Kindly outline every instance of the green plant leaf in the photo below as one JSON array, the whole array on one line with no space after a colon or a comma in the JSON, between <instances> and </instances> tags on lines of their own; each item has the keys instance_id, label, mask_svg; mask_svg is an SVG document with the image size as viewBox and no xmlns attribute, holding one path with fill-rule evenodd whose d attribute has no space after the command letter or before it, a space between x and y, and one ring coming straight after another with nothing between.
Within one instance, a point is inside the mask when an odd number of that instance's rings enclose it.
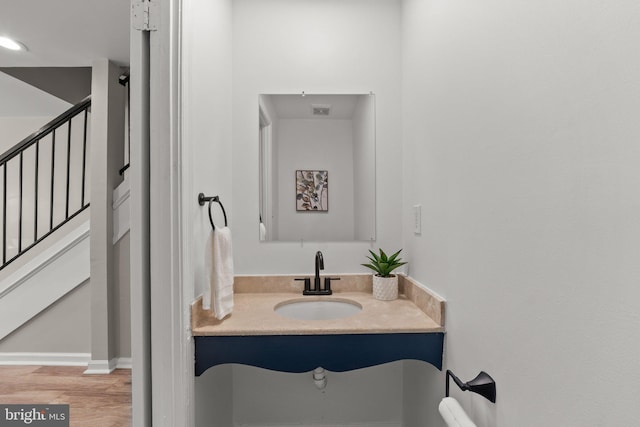
<instances>
[{"instance_id":1,"label":"green plant leaf","mask_svg":"<svg viewBox=\"0 0 640 427\"><path fill-rule=\"evenodd\" d=\"M395 253L390 257L389 258L389 262L391 262L395 261L398 256L402 250L401 248L400 250Z\"/></svg>"},{"instance_id":2,"label":"green plant leaf","mask_svg":"<svg viewBox=\"0 0 640 427\"><path fill-rule=\"evenodd\" d=\"M379 272L378 271L377 267L371 264L360 264L363 266L371 269L375 271L375 272Z\"/></svg>"},{"instance_id":3,"label":"green plant leaf","mask_svg":"<svg viewBox=\"0 0 640 427\"><path fill-rule=\"evenodd\" d=\"M389 256L379 247L379 254L377 254L371 250L369 250L370 256L365 256L370 262L366 264L360 264L376 272L378 276L384 277L388 277L392 276L392 271L401 266L407 264L407 262L403 262L399 256L402 249Z\"/></svg>"}]
</instances>

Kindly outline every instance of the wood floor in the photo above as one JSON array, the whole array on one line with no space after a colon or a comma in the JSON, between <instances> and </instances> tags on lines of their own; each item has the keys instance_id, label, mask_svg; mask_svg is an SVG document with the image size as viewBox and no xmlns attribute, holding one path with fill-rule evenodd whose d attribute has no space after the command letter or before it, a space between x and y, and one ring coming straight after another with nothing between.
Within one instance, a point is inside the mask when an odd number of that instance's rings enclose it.
<instances>
[{"instance_id":1,"label":"wood floor","mask_svg":"<svg viewBox=\"0 0 640 427\"><path fill-rule=\"evenodd\" d=\"M4 366L0 366L0 404L70 404L70 427L131 427L131 371L118 369L109 375L82 375L86 367Z\"/></svg>"}]
</instances>

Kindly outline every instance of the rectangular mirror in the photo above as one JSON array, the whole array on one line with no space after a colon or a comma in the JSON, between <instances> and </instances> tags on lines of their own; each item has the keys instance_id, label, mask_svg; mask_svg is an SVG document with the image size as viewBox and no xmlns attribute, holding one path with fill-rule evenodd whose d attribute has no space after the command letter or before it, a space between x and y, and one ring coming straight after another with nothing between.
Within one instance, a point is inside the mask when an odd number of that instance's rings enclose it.
<instances>
[{"instance_id":1,"label":"rectangular mirror","mask_svg":"<svg viewBox=\"0 0 640 427\"><path fill-rule=\"evenodd\" d=\"M375 241L375 96L371 94L330 95L292 94L260 94L259 99L259 177L259 237L261 241Z\"/></svg>"}]
</instances>

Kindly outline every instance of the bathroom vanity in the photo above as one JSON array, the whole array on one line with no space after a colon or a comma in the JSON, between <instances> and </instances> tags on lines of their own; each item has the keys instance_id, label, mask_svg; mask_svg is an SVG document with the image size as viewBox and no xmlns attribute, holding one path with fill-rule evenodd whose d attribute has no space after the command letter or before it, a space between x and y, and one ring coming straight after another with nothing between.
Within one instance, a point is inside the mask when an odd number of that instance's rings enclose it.
<instances>
[{"instance_id":1,"label":"bathroom vanity","mask_svg":"<svg viewBox=\"0 0 640 427\"><path fill-rule=\"evenodd\" d=\"M195 375L200 375L210 367L227 363L238 363L286 372L306 372L320 366L331 371L340 372L406 359L422 360L442 369L445 301L403 275L399 277L400 297L392 301L375 300L371 292L371 275L356 274L352 275L340 275L340 281L333 283L333 296L303 296L300 282L293 280L298 276L235 276L234 313L223 320L217 320L210 311L203 310L201 297L193 303L191 309L191 325L195 343ZM314 318L292 318L277 310L285 304L317 300L321 306L328 301L339 301L361 308L343 317L318 320Z\"/></svg>"}]
</instances>

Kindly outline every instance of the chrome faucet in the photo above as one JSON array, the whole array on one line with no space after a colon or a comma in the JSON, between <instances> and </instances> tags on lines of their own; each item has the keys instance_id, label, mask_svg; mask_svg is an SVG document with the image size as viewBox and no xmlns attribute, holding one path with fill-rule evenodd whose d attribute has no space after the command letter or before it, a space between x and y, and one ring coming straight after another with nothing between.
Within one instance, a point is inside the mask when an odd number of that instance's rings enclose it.
<instances>
[{"instance_id":1,"label":"chrome faucet","mask_svg":"<svg viewBox=\"0 0 640 427\"><path fill-rule=\"evenodd\" d=\"M324 270L324 262L322 252L317 251L315 257L315 276L313 289L311 289L310 277L293 279L299 281L304 281L304 286L303 295L332 295L331 284L331 280L340 280L340 278L334 277L324 277L324 286L322 289L321 287L320 270Z\"/></svg>"}]
</instances>

